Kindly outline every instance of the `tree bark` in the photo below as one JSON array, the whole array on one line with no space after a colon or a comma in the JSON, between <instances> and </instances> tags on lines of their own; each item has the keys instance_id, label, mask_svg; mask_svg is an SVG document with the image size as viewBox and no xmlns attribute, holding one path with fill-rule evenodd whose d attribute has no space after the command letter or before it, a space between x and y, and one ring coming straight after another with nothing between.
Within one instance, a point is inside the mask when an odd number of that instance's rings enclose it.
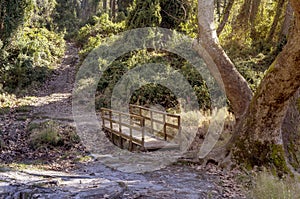
<instances>
[{"instance_id":1,"label":"tree bark","mask_svg":"<svg viewBox=\"0 0 300 199\"><path fill-rule=\"evenodd\" d=\"M261 4L261 0L245 0L237 17L234 24L234 29L239 31L235 31L237 32L241 32L250 31L251 35L250 33L252 39L256 39L257 36L255 27L255 23L256 19L260 4Z\"/></svg>"},{"instance_id":2,"label":"tree bark","mask_svg":"<svg viewBox=\"0 0 300 199\"><path fill-rule=\"evenodd\" d=\"M110 0L110 3L111 17L113 21L116 17L116 0Z\"/></svg>"},{"instance_id":3,"label":"tree bark","mask_svg":"<svg viewBox=\"0 0 300 199\"><path fill-rule=\"evenodd\" d=\"M250 13L249 19L250 23L251 31L251 38L255 40L256 38L257 40L257 33L255 25L257 15L261 2L261 0L252 0L251 8Z\"/></svg>"},{"instance_id":4,"label":"tree bark","mask_svg":"<svg viewBox=\"0 0 300 199\"><path fill-rule=\"evenodd\" d=\"M249 26L249 20L251 9L252 0L245 0L234 23L235 27L243 30L247 29Z\"/></svg>"},{"instance_id":5,"label":"tree bark","mask_svg":"<svg viewBox=\"0 0 300 199\"><path fill-rule=\"evenodd\" d=\"M234 0L229 0L229 1L226 7L221 21L217 29L217 35L220 35L223 30L225 26L228 21L230 14L230 12L233 6L234 2Z\"/></svg>"},{"instance_id":6,"label":"tree bark","mask_svg":"<svg viewBox=\"0 0 300 199\"><path fill-rule=\"evenodd\" d=\"M106 11L107 11L107 0L103 0L103 10Z\"/></svg>"},{"instance_id":7,"label":"tree bark","mask_svg":"<svg viewBox=\"0 0 300 199\"><path fill-rule=\"evenodd\" d=\"M219 44L217 36L213 26L213 1L202 0L198 0L198 15L199 31L200 37L199 42L206 52L216 64L225 85L226 93L234 108L236 114L242 116L238 122L231 141L227 146L233 158L238 162L250 167L256 166L266 166L275 168L278 174L290 172L285 160L281 129L290 99L300 87L300 1L295 0L291 0L291 4L295 12L295 26L287 44L283 50L277 57L270 67L251 101L251 92L246 82L235 69L232 63ZM245 111L239 109L241 106Z\"/></svg>"},{"instance_id":8,"label":"tree bark","mask_svg":"<svg viewBox=\"0 0 300 199\"><path fill-rule=\"evenodd\" d=\"M300 2L296 0L291 0L291 4L295 11L295 15L296 23L291 37L283 50L272 64L254 96L248 109L235 131L233 139L234 144L231 149L234 158L239 162L244 163L248 166L252 166L256 165L260 166L275 167L278 172L287 172L288 170L285 160L282 139L281 129L284 117L289 103L289 99L295 94L300 85Z\"/></svg>"},{"instance_id":9,"label":"tree bark","mask_svg":"<svg viewBox=\"0 0 300 199\"><path fill-rule=\"evenodd\" d=\"M281 26L280 37L279 42L284 38L288 38L288 33L289 35L291 25L293 20L293 8L291 6L290 2L288 2L286 10L284 19L282 27Z\"/></svg>"},{"instance_id":10,"label":"tree bark","mask_svg":"<svg viewBox=\"0 0 300 199\"><path fill-rule=\"evenodd\" d=\"M286 154L288 163L296 170L299 172L300 170L300 105L299 101L300 95L300 89L298 89L298 90L295 95L294 95L290 101L288 109L282 125L282 136L285 153Z\"/></svg>"},{"instance_id":11,"label":"tree bark","mask_svg":"<svg viewBox=\"0 0 300 199\"><path fill-rule=\"evenodd\" d=\"M221 5L220 0L218 0L214 1L216 2L216 7L217 21L220 22L221 16Z\"/></svg>"},{"instance_id":12,"label":"tree bark","mask_svg":"<svg viewBox=\"0 0 300 199\"><path fill-rule=\"evenodd\" d=\"M214 27L214 0L198 0L198 15L199 37L199 43L205 50L207 54L211 57L213 61L216 65L221 75L221 79L216 79L219 83L223 82L224 84L226 94L229 100L237 120L244 114L250 102L252 97L252 93L246 81L240 74L236 69L234 65L224 51L220 45L218 40L216 31ZM206 57L199 49L198 52L204 59L209 68L211 67L210 61L206 59ZM215 79L217 76L215 73Z\"/></svg>"},{"instance_id":13,"label":"tree bark","mask_svg":"<svg viewBox=\"0 0 300 199\"><path fill-rule=\"evenodd\" d=\"M271 42L274 37L275 32L279 22L280 18L282 14L283 7L285 2L285 0L279 0L276 7L276 13L270 30L268 35L267 40L268 43Z\"/></svg>"}]
</instances>

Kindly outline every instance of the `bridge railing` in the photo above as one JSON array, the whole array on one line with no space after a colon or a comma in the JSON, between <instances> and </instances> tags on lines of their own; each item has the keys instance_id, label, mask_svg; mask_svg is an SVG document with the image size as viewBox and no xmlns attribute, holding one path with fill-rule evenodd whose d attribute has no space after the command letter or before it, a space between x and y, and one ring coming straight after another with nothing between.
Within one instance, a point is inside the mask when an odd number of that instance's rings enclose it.
<instances>
[{"instance_id":1,"label":"bridge railing","mask_svg":"<svg viewBox=\"0 0 300 199\"><path fill-rule=\"evenodd\" d=\"M172 114L156 110L155 110L141 106L135 105L130 105L129 110L130 114L144 118L144 124L148 124L145 128L149 128L150 132L154 135L155 133L161 135L161 133L165 141L172 139L178 134L180 138L181 134L181 123L180 116L175 114ZM154 126L159 126L158 128Z\"/></svg>"},{"instance_id":2,"label":"bridge railing","mask_svg":"<svg viewBox=\"0 0 300 199\"><path fill-rule=\"evenodd\" d=\"M145 137L145 132L144 127L145 119L142 117L137 115L129 114L118 111L105 108L101 108L102 128L109 131L113 131L113 133L119 136L128 140L129 140L129 142L138 144L143 147L144 147ZM141 139L139 139L133 136L133 131L142 133L141 134ZM128 132L124 132L124 128L121 127L128 127L125 129L129 130L129 134Z\"/></svg>"}]
</instances>

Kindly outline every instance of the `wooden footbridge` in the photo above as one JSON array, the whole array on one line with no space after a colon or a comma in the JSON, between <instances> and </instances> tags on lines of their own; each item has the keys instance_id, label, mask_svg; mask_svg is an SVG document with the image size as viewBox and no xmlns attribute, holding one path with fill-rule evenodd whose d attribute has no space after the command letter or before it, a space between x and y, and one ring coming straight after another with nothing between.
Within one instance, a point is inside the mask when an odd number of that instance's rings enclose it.
<instances>
[{"instance_id":1,"label":"wooden footbridge","mask_svg":"<svg viewBox=\"0 0 300 199\"><path fill-rule=\"evenodd\" d=\"M172 149L180 149L181 132L180 115L171 114L141 106L134 105L130 105L129 110L129 114L118 111L105 108L101 108L102 128L106 134L109 139L116 145L123 149L127 149L130 151L151 151L161 149L169 150Z\"/></svg>"}]
</instances>

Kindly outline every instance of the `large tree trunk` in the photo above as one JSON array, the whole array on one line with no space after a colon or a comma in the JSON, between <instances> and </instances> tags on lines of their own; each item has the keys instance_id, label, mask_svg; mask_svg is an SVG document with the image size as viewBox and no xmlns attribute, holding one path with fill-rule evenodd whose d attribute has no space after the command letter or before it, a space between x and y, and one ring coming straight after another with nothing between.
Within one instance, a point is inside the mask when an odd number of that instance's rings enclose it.
<instances>
[{"instance_id":1,"label":"large tree trunk","mask_svg":"<svg viewBox=\"0 0 300 199\"><path fill-rule=\"evenodd\" d=\"M232 140L228 146L234 159L238 162L250 167L257 165L260 166L274 167L278 172L288 172L289 170L285 161L281 130L283 121L290 99L295 93L300 86L300 2L296 0L291 0L291 4L295 12L296 23L290 38L286 46L271 66L250 103L251 93L247 84L235 69L227 56L218 43L216 32L213 27L213 1L202 0L198 0L198 16L200 37L199 41L207 53L216 64L218 68L225 86L226 93L234 108L236 114L243 115L237 124ZM247 110L243 116L244 111L242 109Z\"/></svg>"},{"instance_id":2,"label":"large tree trunk","mask_svg":"<svg viewBox=\"0 0 300 199\"><path fill-rule=\"evenodd\" d=\"M298 90L291 100L285 117L282 126L282 136L285 152L288 162L293 168L299 172L300 170L300 105L299 101L300 95L300 89L298 89Z\"/></svg>"},{"instance_id":3,"label":"large tree trunk","mask_svg":"<svg viewBox=\"0 0 300 199\"><path fill-rule=\"evenodd\" d=\"M245 116L243 117L236 130L231 150L234 157L238 162L244 163L248 166L261 165L268 166L268 167L273 166L279 171L284 172L288 171L284 156L281 131L282 124L287 108L290 97L294 95L300 85L300 2L297 0L291 0L291 4L295 11L295 15L296 23L292 35L289 39L289 41L283 50L278 56L271 66L253 98Z\"/></svg>"},{"instance_id":4,"label":"large tree trunk","mask_svg":"<svg viewBox=\"0 0 300 199\"><path fill-rule=\"evenodd\" d=\"M199 42L216 65L222 78L216 81L223 81L226 93L229 100L234 113L238 120L245 112L249 104L252 97L252 93L246 81L239 73L236 69L234 65L224 51L220 45L217 36L216 31L213 25L214 23L214 0L198 0L198 8ZM206 56L199 49L199 53L204 59L210 69L210 61L206 59L205 60ZM217 77L217 75L214 76Z\"/></svg>"}]
</instances>

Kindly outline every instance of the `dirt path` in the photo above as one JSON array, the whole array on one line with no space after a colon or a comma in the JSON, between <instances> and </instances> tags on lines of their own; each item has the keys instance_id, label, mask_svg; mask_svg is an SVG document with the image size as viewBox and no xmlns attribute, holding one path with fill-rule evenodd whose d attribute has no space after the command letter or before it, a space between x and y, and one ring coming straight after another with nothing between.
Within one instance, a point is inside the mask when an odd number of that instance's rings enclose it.
<instances>
[{"instance_id":1,"label":"dirt path","mask_svg":"<svg viewBox=\"0 0 300 199\"><path fill-rule=\"evenodd\" d=\"M34 105L36 108L32 111L33 115L42 119L51 119L63 121L73 121L72 110L71 101L72 103L72 94L73 86L75 79L75 68L79 61L78 53L78 49L71 43L67 43L66 52L61 64L57 69L55 73L43 86L43 87L38 90L37 94L37 98Z\"/></svg>"},{"instance_id":2,"label":"dirt path","mask_svg":"<svg viewBox=\"0 0 300 199\"><path fill-rule=\"evenodd\" d=\"M77 164L77 169L69 171L67 170L62 171L40 170L28 166L18 169L12 169L8 167L0 167L0 198L49 198L53 199L64 198L176 198L243 198L241 187L233 180L233 176L237 174L236 172L225 172L212 165L208 165L205 169L199 166L177 165L170 165L155 171L134 173L133 165L142 164L138 166L160 163L160 154L147 154L144 156L149 156L156 157L143 162L136 162L134 154L120 151L118 157L113 153L102 156L93 155L91 162ZM0 125L3 130L4 134L10 142L7 149L1 153L0 158L14 163L19 156L23 160L29 157L30 151L27 146L28 132L26 129L29 123L37 123L49 120L54 120L66 125L74 126L72 115L72 92L75 75L75 66L78 62L78 49L72 44L68 44L66 53L61 64L58 68L55 73L38 91L36 96L30 105L34 107L28 111L17 111L17 109L12 110L1 118ZM23 120L19 118L26 116ZM108 161L105 161L109 155ZM117 171L115 168L121 168Z\"/></svg>"},{"instance_id":3,"label":"dirt path","mask_svg":"<svg viewBox=\"0 0 300 199\"><path fill-rule=\"evenodd\" d=\"M29 97L25 97L21 100L26 102L24 104L10 108L9 112L0 116L0 126L2 133L2 138L5 143L5 149L1 151L0 156L1 162L15 162L21 160L31 159L37 155L36 151L32 151L29 146L29 139L30 133L28 129L34 123L38 124L46 121L53 120L70 125L73 123L71 102L72 100L72 94L73 84L75 77L75 68L77 63L79 62L78 51L74 44L68 43L66 48L66 52L61 63L50 78L39 88L28 93Z\"/></svg>"}]
</instances>

